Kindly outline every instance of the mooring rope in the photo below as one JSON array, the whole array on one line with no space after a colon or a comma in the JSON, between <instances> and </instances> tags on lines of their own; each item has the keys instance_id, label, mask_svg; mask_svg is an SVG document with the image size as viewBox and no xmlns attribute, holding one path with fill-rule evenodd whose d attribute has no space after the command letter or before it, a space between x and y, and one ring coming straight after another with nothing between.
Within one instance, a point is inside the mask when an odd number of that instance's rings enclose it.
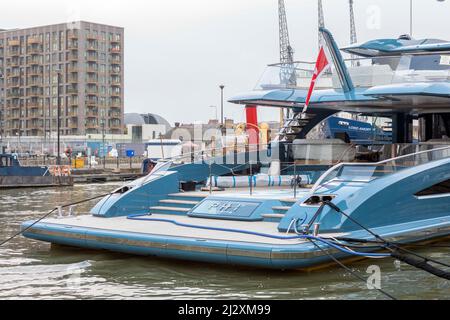
<instances>
[{"instance_id":1,"label":"mooring rope","mask_svg":"<svg viewBox=\"0 0 450 320\"><path fill-rule=\"evenodd\" d=\"M101 198L103 198L109 195L112 195L112 193L109 193L101 195L98 196L83 200L60 206L56 207L41 217L29 226L22 230L21 230L9 238L0 243L0 247L11 241L17 237L21 235L27 231L40 222L48 217L60 208L65 208L77 205L95 200Z\"/></svg>"}]
</instances>

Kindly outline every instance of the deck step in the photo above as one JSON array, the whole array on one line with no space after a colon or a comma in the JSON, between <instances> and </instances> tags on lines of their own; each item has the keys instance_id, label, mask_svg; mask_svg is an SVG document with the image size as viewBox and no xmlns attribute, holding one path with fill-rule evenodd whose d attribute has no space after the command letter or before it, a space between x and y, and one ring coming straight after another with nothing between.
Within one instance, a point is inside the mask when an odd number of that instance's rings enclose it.
<instances>
[{"instance_id":1,"label":"deck step","mask_svg":"<svg viewBox=\"0 0 450 320\"><path fill-rule=\"evenodd\" d=\"M158 206L154 206L149 208L151 209L149 210L154 211L172 212L188 212L192 209L188 208L174 207Z\"/></svg>"},{"instance_id":2,"label":"deck step","mask_svg":"<svg viewBox=\"0 0 450 320\"><path fill-rule=\"evenodd\" d=\"M171 197L188 198L196 198L203 199L207 197L208 195L203 194L194 192L190 193L180 193L170 194L167 196Z\"/></svg>"},{"instance_id":3,"label":"deck step","mask_svg":"<svg viewBox=\"0 0 450 320\"><path fill-rule=\"evenodd\" d=\"M281 202L294 204L298 202L298 199L291 199L285 198L287 199L282 199L280 200Z\"/></svg>"},{"instance_id":4,"label":"deck step","mask_svg":"<svg viewBox=\"0 0 450 320\"><path fill-rule=\"evenodd\" d=\"M283 214L275 214L271 213L273 214L262 214L261 216L266 219L281 219L285 217L285 215Z\"/></svg>"},{"instance_id":5,"label":"deck step","mask_svg":"<svg viewBox=\"0 0 450 320\"><path fill-rule=\"evenodd\" d=\"M287 211L291 209L291 206L275 206L271 208L274 210L281 211Z\"/></svg>"},{"instance_id":6,"label":"deck step","mask_svg":"<svg viewBox=\"0 0 450 320\"><path fill-rule=\"evenodd\" d=\"M198 204L200 202L198 201L179 200L171 199L166 199L164 200L160 200L159 203L168 204L186 205L190 205L194 206Z\"/></svg>"}]
</instances>

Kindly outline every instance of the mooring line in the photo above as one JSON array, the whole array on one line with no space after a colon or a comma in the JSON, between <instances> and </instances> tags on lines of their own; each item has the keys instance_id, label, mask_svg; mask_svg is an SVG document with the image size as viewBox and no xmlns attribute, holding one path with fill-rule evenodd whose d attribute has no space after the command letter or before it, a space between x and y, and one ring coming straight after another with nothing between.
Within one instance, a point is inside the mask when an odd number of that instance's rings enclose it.
<instances>
[{"instance_id":1,"label":"mooring line","mask_svg":"<svg viewBox=\"0 0 450 320\"><path fill-rule=\"evenodd\" d=\"M11 241L17 237L21 235L46 218L48 217L60 208L65 208L77 205L95 200L101 198L103 198L109 195L111 195L114 193L106 193L108 194L101 195L91 198L75 202L61 206L55 208L41 217L29 226L22 230L21 230L9 238L0 243L0 247Z\"/></svg>"}]
</instances>

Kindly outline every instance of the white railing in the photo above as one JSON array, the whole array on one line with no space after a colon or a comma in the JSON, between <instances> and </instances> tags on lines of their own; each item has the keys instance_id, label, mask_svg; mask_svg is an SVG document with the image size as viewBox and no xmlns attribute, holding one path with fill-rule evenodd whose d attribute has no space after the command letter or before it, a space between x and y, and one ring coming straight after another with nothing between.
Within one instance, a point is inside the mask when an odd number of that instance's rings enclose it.
<instances>
[{"instance_id":1,"label":"white railing","mask_svg":"<svg viewBox=\"0 0 450 320\"><path fill-rule=\"evenodd\" d=\"M399 169L395 162L399 160L403 160L425 154L428 154L439 151L450 151L450 146L446 146L444 147L422 151L393 158L379 162L375 163L339 163L334 166L325 172L317 181L311 190L311 194L313 194L326 182L331 180L327 179L331 174L339 169L343 168L344 166L361 167L378 167L383 166L387 164L392 163L392 169L396 168ZM450 157L450 152L438 159L433 159L430 161L435 161L446 158ZM423 163L416 163L413 165L419 165ZM400 168L404 169L405 167ZM337 178L338 176L334 177Z\"/></svg>"},{"instance_id":2,"label":"white railing","mask_svg":"<svg viewBox=\"0 0 450 320\"><path fill-rule=\"evenodd\" d=\"M450 82L450 66L445 58L449 54L441 53L428 53L424 54L406 54L398 56L385 56L365 58L346 59L344 62L347 66L349 74L355 86L365 88L382 85L386 85L398 83L435 82ZM288 69L285 64L273 64L268 66L265 71L256 88L257 90L280 89L305 89L309 88L316 63L299 61L292 63ZM317 80L316 89L341 89L340 82L335 70L332 69ZM290 78L295 78L295 81L286 82L286 71L291 73Z\"/></svg>"}]
</instances>

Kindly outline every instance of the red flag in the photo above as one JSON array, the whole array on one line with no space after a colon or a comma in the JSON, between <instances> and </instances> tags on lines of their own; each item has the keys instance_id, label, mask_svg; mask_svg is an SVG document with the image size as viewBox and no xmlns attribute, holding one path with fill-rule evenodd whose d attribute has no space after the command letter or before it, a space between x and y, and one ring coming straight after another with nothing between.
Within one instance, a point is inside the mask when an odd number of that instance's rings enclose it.
<instances>
[{"instance_id":1,"label":"red flag","mask_svg":"<svg viewBox=\"0 0 450 320\"><path fill-rule=\"evenodd\" d=\"M324 47L321 47L318 58L316 64L314 73L311 82L309 90L307 95L303 112L304 113L307 111L310 101L316 82L316 81L321 75L330 65L329 59L328 59L324 49Z\"/></svg>"}]
</instances>

